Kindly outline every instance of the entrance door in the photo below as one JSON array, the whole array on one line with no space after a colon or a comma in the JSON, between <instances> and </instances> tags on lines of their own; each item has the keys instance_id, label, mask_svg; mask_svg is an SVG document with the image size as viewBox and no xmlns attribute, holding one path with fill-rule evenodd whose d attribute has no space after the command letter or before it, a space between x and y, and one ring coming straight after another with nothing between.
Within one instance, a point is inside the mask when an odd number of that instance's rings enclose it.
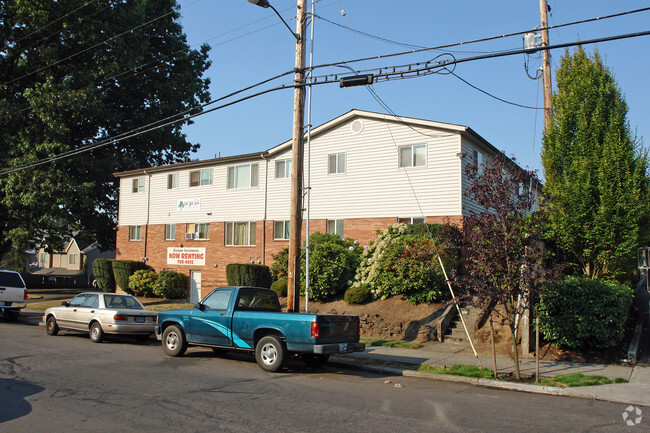
<instances>
[{"instance_id":1,"label":"entrance door","mask_svg":"<svg viewBox=\"0 0 650 433\"><path fill-rule=\"evenodd\" d=\"M190 271L191 286L190 291L190 302L195 303L199 301L201 297L201 271Z\"/></svg>"}]
</instances>

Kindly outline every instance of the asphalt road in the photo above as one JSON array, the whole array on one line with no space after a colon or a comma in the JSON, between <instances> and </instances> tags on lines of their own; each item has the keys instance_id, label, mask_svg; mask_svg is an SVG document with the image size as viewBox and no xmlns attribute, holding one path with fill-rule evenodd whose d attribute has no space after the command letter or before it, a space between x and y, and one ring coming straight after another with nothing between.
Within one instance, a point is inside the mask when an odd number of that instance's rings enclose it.
<instances>
[{"instance_id":1,"label":"asphalt road","mask_svg":"<svg viewBox=\"0 0 650 433\"><path fill-rule=\"evenodd\" d=\"M250 356L243 354L215 355L211 350L190 349L184 358L170 358L164 355L158 343L139 344L127 338L95 344L86 336L63 333L56 337L46 336L43 328L17 323L0 322L0 432L56 432L177 431L196 432L211 431L244 432L257 431L302 432L553 432L582 431L587 432L634 431L623 423L622 414L627 405L479 388L468 385L383 375L332 367L310 370L298 362L291 363L285 372L273 374L262 371Z\"/></svg>"}]
</instances>

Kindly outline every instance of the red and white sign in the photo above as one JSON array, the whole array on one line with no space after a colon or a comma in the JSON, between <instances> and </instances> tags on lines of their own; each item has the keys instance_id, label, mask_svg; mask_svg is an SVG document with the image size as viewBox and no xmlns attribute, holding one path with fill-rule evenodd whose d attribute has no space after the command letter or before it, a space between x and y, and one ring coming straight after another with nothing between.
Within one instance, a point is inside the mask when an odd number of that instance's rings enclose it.
<instances>
[{"instance_id":1,"label":"red and white sign","mask_svg":"<svg viewBox=\"0 0 650 433\"><path fill-rule=\"evenodd\" d=\"M182 265L205 266L205 248L187 248L169 247L167 253L167 265Z\"/></svg>"}]
</instances>

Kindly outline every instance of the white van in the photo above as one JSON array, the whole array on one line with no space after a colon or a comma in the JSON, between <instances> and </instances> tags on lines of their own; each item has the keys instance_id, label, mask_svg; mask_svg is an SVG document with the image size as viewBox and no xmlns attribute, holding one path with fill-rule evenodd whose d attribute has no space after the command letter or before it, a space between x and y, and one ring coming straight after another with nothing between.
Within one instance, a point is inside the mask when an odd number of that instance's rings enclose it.
<instances>
[{"instance_id":1,"label":"white van","mask_svg":"<svg viewBox=\"0 0 650 433\"><path fill-rule=\"evenodd\" d=\"M15 321L20 310L26 306L24 305L16 305L16 303L21 302L28 299L28 292L24 281L21 275L17 272L5 270L0 270L0 312L6 321Z\"/></svg>"}]
</instances>

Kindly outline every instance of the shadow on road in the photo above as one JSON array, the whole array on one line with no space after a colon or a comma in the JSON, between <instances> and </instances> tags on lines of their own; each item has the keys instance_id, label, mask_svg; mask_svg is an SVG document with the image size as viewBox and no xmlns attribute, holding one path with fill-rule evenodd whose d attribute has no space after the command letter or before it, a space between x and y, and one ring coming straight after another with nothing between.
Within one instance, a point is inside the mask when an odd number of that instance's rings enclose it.
<instances>
[{"instance_id":1,"label":"shadow on road","mask_svg":"<svg viewBox=\"0 0 650 433\"><path fill-rule=\"evenodd\" d=\"M26 401L26 397L42 392L45 388L31 383L13 379L4 379L0 378L0 423L5 422L22 417L28 414L32 411L32 407L30 403Z\"/></svg>"}]
</instances>

